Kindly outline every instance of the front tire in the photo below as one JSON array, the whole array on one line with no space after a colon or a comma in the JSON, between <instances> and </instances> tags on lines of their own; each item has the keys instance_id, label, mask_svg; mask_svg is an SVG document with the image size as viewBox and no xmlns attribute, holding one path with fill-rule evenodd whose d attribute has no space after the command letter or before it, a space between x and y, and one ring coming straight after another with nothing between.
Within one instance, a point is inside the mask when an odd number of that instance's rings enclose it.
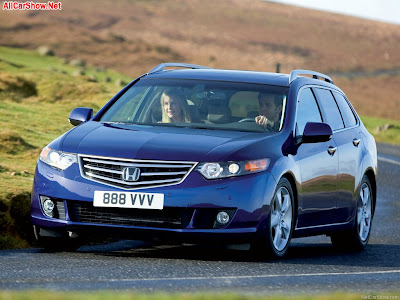
<instances>
[{"instance_id":1,"label":"front tire","mask_svg":"<svg viewBox=\"0 0 400 300\"><path fill-rule=\"evenodd\" d=\"M333 245L338 248L343 249L355 251L361 251L365 248L368 243L371 231L372 222L373 216L373 208L374 202L371 184L370 181L366 175L364 175L361 184L360 190L357 201L357 210L353 228L351 230L343 232L339 232L331 235L331 240Z\"/></svg>"},{"instance_id":2,"label":"front tire","mask_svg":"<svg viewBox=\"0 0 400 300\"><path fill-rule=\"evenodd\" d=\"M258 256L274 258L280 258L284 257L289 247L295 224L294 201L293 191L290 183L286 178L282 178L278 183L273 197L271 203L266 235L265 239L252 243L252 249Z\"/></svg>"}]
</instances>

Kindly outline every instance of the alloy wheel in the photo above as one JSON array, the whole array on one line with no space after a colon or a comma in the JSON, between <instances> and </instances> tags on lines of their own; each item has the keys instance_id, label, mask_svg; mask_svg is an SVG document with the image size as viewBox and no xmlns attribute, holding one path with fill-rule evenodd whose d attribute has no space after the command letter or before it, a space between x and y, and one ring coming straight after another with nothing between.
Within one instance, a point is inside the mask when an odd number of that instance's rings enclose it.
<instances>
[{"instance_id":1,"label":"alloy wheel","mask_svg":"<svg viewBox=\"0 0 400 300\"><path fill-rule=\"evenodd\" d=\"M371 225L372 215L371 191L369 185L364 182L360 190L360 198L358 203L357 214L357 224L359 236L362 242L366 241L369 235Z\"/></svg>"},{"instance_id":2,"label":"alloy wheel","mask_svg":"<svg viewBox=\"0 0 400 300\"><path fill-rule=\"evenodd\" d=\"M291 231L293 214L292 211L292 200L289 192L286 187L280 187L276 193L271 208L271 236L273 241L273 245L277 251L281 251L285 249L290 239L290 235Z\"/></svg>"}]
</instances>

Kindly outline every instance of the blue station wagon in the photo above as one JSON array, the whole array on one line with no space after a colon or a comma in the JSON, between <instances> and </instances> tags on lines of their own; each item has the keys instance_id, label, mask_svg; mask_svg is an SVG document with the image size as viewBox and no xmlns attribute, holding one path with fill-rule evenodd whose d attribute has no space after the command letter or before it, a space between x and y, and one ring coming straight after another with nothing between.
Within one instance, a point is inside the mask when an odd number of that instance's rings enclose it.
<instances>
[{"instance_id":1,"label":"blue station wagon","mask_svg":"<svg viewBox=\"0 0 400 300\"><path fill-rule=\"evenodd\" d=\"M36 239L47 250L74 250L93 234L103 237L123 237L129 239L192 243L250 244L254 254L269 257L283 257L287 251L292 238L323 234L330 236L333 244L355 250L362 250L368 243L376 202L377 153L374 139L368 132L345 95L327 75L307 70L294 70L289 74L214 69L191 64L165 63L129 83L96 114L89 108L75 108L68 117L74 127L44 148L37 163L32 193L31 216Z\"/></svg>"}]
</instances>

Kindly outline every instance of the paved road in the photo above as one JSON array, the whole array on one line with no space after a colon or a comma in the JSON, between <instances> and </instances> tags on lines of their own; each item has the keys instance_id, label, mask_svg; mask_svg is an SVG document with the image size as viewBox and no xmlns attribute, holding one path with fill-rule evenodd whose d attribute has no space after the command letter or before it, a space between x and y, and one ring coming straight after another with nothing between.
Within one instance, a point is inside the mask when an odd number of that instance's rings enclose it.
<instances>
[{"instance_id":1,"label":"paved road","mask_svg":"<svg viewBox=\"0 0 400 300\"><path fill-rule=\"evenodd\" d=\"M0 251L0 290L9 289L95 290L100 289L124 289L142 291L235 291L243 293L293 293L306 292L319 293L331 291L350 291L366 295L373 292L398 290L400 295L400 203L398 197L400 193L400 147L378 144L379 158L378 203L369 246L362 253L342 253L333 249L328 238L324 237L305 238L293 240L288 258L281 261L256 261L249 258L248 252L241 249L231 249L190 246L164 246L152 247L141 242L129 241L122 241L105 245L81 247L77 253L43 253L38 249Z\"/></svg>"}]
</instances>

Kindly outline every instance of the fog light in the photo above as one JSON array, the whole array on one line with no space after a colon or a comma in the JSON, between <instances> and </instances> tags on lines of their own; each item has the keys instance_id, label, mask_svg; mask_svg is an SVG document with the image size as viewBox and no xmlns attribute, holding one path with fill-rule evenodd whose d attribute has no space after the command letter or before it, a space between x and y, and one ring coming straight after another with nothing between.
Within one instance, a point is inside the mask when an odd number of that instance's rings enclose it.
<instances>
[{"instance_id":1,"label":"fog light","mask_svg":"<svg viewBox=\"0 0 400 300\"><path fill-rule=\"evenodd\" d=\"M229 222L230 218L228 213L224 211L222 211L218 213L216 218L218 223L225 225L226 224Z\"/></svg>"},{"instance_id":2,"label":"fog light","mask_svg":"<svg viewBox=\"0 0 400 300\"><path fill-rule=\"evenodd\" d=\"M53 201L50 198L41 196L41 199L43 211L45 215L49 217L53 217L54 215L54 211L55 205Z\"/></svg>"}]
</instances>

